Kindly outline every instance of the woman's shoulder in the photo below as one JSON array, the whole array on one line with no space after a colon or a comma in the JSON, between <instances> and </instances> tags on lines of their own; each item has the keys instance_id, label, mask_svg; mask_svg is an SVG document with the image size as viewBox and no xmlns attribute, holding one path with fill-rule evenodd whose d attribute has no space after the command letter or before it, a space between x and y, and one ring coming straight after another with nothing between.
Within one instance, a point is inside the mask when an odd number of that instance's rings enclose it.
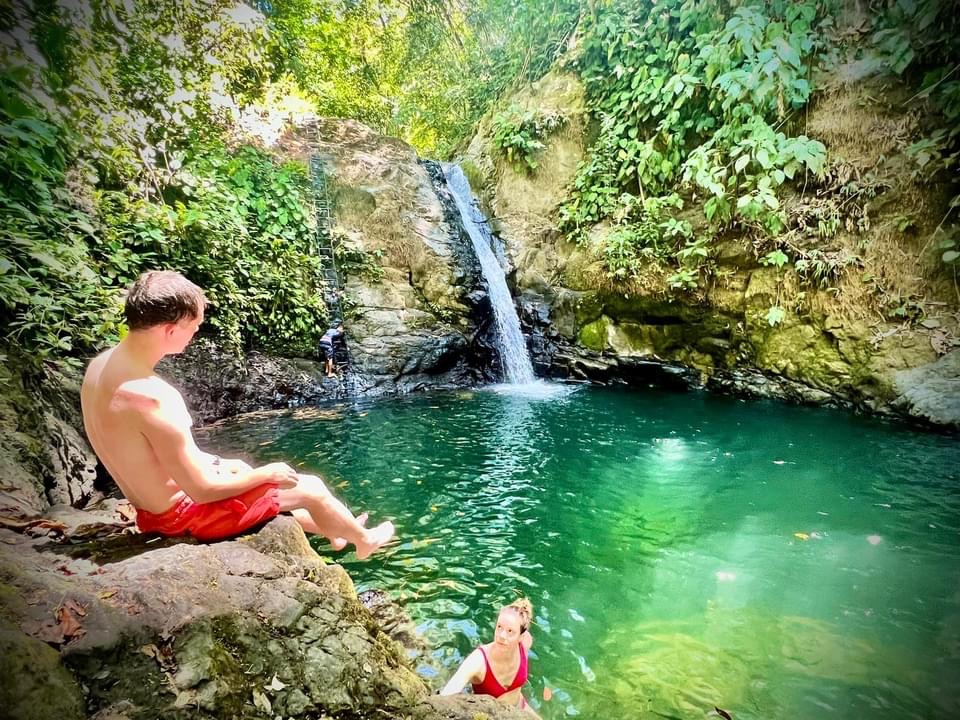
<instances>
[{"instance_id":1,"label":"woman's shoulder","mask_svg":"<svg viewBox=\"0 0 960 720\"><path fill-rule=\"evenodd\" d=\"M475 647L471 654L473 656L480 659L484 663L488 657L492 647L493 643L487 643L485 644L481 644Z\"/></svg>"},{"instance_id":2,"label":"woman's shoulder","mask_svg":"<svg viewBox=\"0 0 960 720\"><path fill-rule=\"evenodd\" d=\"M469 655L463 660L463 666L470 670L472 682L482 682L485 675L488 662L486 652L488 651L484 645L479 645L473 649Z\"/></svg>"}]
</instances>

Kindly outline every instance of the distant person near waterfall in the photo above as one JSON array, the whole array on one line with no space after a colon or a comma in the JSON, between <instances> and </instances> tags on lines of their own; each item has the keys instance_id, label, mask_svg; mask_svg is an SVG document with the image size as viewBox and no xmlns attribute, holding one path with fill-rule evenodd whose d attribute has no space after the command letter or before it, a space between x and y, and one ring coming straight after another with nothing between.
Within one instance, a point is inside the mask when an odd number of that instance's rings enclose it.
<instances>
[{"instance_id":1,"label":"distant person near waterfall","mask_svg":"<svg viewBox=\"0 0 960 720\"><path fill-rule=\"evenodd\" d=\"M335 321L332 327L327 330L321 338L318 344L319 351L321 358L325 363L326 377L332 377L335 375L334 370L334 363L336 351L335 346L338 343L343 341L344 333L343 323L339 321Z\"/></svg>"},{"instance_id":2,"label":"distant person near waterfall","mask_svg":"<svg viewBox=\"0 0 960 720\"><path fill-rule=\"evenodd\" d=\"M291 512L305 531L326 536L336 550L354 543L357 556L363 560L394 537L394 525L388 521L370 529L328 490L321 477L299 474L286 463L277 462L254 468L240 460L225 459L200 451L191 433L192 419L178 390L154 374L155 365L166 355L182 353L203 322L206 300L202 290L177 272L153 271L142 274L128 291L124 310L130 332L114 347L100 354L91 362L84 377L81 400L85 428L93 449L136 511L139 530L168 536L191 535L201 541L214 541L239 534L283 512Z\"/></svg>"},{"instance_id":3,"label":"distant person near waterfall","mask_svg":"<svg viewBox=\"0 0 960 720\"><path fill-rule=\"evenodd\" d=\"M502 702L525 710L535 717L539 717L522 695L521 688L527 682L529 674L527 652L533 641L529 629L533 608L529 600L522 598L502 608L499 613L492 642L477 647L462 663L451 679L440 691L440 695L452 695L461 692L468 683L472 684L474 694L490 695Z\"/></svg>"}]
</instances>

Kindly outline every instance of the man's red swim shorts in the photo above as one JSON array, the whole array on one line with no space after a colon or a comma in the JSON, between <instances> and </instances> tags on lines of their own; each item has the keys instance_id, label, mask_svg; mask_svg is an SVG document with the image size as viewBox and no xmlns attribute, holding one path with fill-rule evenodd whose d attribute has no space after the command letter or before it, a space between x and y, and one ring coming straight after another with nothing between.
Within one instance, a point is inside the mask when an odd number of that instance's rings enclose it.
<instances>
[{"instance_id":1,"label":"man's red swim shorts","mask_svg":"<svg viewBox=\"0 0 960 720\"><path fill-rule=\"evenodd\" d=\"M181 494L173 506L163 513L155 514L138 509L136 520L138 529L144 533L157 533L168 536L190 535L202 541L212 541L231 537L275 517L279 511L278 491L275 484L267 483L253 488L237 496L209 503L197 503L185 494Z\"/></svg>"}]
</instances>

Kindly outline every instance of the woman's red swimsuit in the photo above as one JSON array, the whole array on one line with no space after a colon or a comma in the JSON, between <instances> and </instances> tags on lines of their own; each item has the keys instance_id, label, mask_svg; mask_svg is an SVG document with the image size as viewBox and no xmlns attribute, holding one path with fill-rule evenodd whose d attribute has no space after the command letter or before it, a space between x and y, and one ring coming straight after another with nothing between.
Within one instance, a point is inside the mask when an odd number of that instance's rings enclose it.
<instances>
[{"instance_id":1,"label":"woman's red swimsuit","mask_svg":"<svg viewBox=\"0 0 960 720\"><path fill-rule=\"evenodd\" d=\"M486 694L497 698L522 686L528 680L528 666L526 649L519 643L520 663L515 678L508 687L504 688L496 678L483 647L479 647L485 662L485 675L483 681L478 684L472 684L474 694Z\"/></svg>"}]
</instances>

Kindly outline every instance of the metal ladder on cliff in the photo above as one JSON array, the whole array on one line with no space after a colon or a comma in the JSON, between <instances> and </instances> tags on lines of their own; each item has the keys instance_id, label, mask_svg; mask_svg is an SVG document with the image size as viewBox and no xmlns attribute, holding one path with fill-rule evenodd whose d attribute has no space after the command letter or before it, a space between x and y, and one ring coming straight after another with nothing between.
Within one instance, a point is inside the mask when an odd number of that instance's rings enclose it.
<instances>
[{"instance_id":1,"label":"metal ladder on cliff","mask_svg":"<svg viewBox=\"0 0 960 720\"><path fill-rule=\"evenodd\" d=\"M343 293L336 262L334 236L332 232L332 206L329 198L327 176L321 159L316 154L310 157L310 174L313 188L316 225L314 240L314 251L322 260L324 283L324 298L331 320L345 321L341 300ZM360 379L351 371L350 352L344 343L338 352L335 347L335 366L343 381L348 394L358 394L364 390Z\"/></svg>"},{"instance_id":2,"label":"metal ladder on cliff","mask_svg":"<svg viewBox=\"0 0 960 720\"><path fill-rule=\"evenodd\" d=\"M323 263L323 275L325 283L324 300L332 317L342 321L343 317L341 300L342 290L336 263L333 233L331 229L332 223L331 204L329 198L327 178L322 162L316 154L310 158L310 174L314 192L314 205L316 225L314 241L314 250Z\"/></svg>"}]
</instances>

